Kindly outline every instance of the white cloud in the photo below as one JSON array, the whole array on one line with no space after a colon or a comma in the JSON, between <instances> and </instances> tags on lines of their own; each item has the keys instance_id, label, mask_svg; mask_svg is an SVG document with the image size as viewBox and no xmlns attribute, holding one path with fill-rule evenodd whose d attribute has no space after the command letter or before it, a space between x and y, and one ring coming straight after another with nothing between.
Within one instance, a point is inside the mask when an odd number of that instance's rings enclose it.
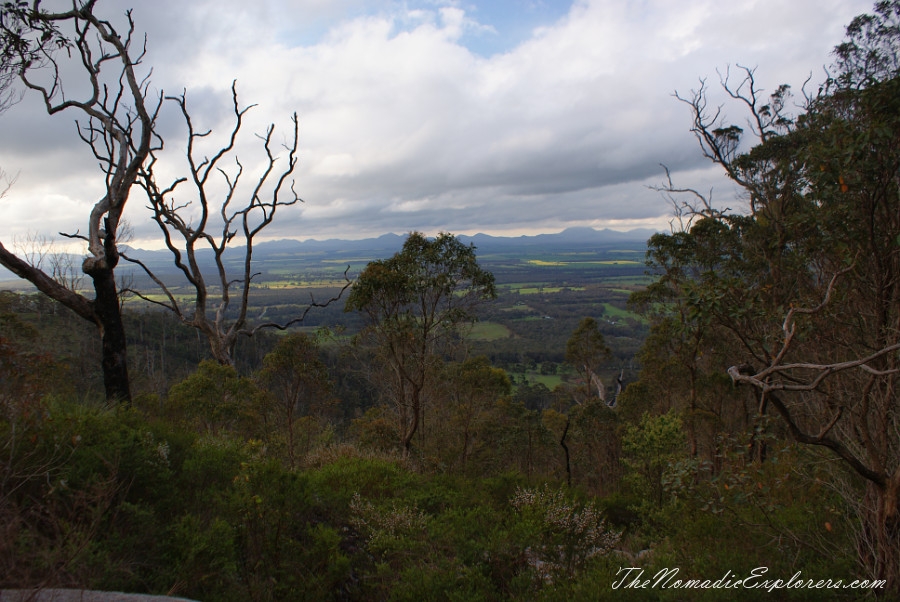
<instances>
[{"instance_id":1,"label":"white cloud","mask_svg":"<svg viewBox=\"0 0 900 602\"><path fill-rule=\"evenodd\" d=\"M186 4L167 0L136 8L137 27L147 27L154 84L172 93L185 88L197 121L225 139L229 127L230 82L237 78L241 102L259 104L250 114L238 150L248 169L259 160L260 142L251 135L275 122L277 136L287 136L293 111L300 115L301 146L296 188L305 202L301 209L284 213L272 236L354 236L421 229L498 232L552 230L571 225L665 225L669 208L646 184L657 182L665 162L683 184L715 179L694 146L687 109L670 96L674 90L686 92L730 62L758 66L759 82L770 91L783 80L799 85L811 71L815 81L851 17L872 7L863 0L745 0L740 2L644 0L578 0L560 21L544 23L529 39L503 53L482 57L465 45L472 35L502 35L501 29L478 22L479 12L466 3L394 2L387 0L273 0L255 3L205 0ZM0 160L7 170L24 172L13 193L30 205L65 190L73 205L87 206L97 193L81 183L99 172L85 172L84 148L75 137L34 106L15 108L0 120ZM183 132L169 107L163 126L172 159L183 151ZM27 211L7 207L0 240L27 225ZM50 231L77 228L78 210L67 209L44 220ZM141 202L137 196L128 213L139 237L153 232L141 222ZM103 11L125 6L118 1L98 5Z\"/></svg>"}]
</instances>

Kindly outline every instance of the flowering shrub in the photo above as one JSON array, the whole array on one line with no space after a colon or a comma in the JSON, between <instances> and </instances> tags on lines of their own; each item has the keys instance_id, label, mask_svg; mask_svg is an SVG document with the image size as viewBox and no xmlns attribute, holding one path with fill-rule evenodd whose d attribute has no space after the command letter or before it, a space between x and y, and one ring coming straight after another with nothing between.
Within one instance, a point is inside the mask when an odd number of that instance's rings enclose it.
<instances>
[{"instance_id":1,"label":"flowering shrub","mask_svg":"<svg viewBox=\"0 0 900 602\"><path fill-rule=\"evenodd\" d=\"M363 500L357 492L353 497L350 504L351 515L350 522L365 537L370 551L377 554L382 554L395 550L412 550L415 546L411 544L423 537L426 532L427 515L415 506L409 507L395 503L389 508L377 508L371 502Z\"/></svg>"},{"instance_id":2,"label":"flowering shrub","mask_svg":"<svg viewBox=\"0 0 900 602\"><path fill-rule=\"evenodd\" d=\"M529 562L544 581L561 576L573 576L583 568L589 559L608 554L619 540L622 533L609 530L601 512L593 502L581 504L569 499L561 488L556 490L546 486L541 490L522 488L517 489L510 502L538 540L536 545L531 545L527 551Z\"/></svg>"}]
</instances>

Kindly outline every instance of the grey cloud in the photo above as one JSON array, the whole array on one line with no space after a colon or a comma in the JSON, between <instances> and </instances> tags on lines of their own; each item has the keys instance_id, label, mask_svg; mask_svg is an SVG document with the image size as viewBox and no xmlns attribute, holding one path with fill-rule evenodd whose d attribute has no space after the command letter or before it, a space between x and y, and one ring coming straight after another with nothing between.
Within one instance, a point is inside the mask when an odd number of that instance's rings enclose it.
<instances>
[{"instance_id":1,"label":"grey cloud","mask_svg":"<svg viewBox=\"0 0 900 602\"><path fill-rule=\"evenodd\" d=\"M696 150L687 109L670 96L675 89L687 93L706 74L715 88L715 69L737 61L759 66L759 81L770 90L783 81L799 82L831 60L828 54L852 16L871 9L869 0L799 0L786 6L777 0L719 3L710 1L624 3L617 0L578 1L567 16L506 53L484 58L466 50L438 18L403 21L403 3L382 0L227 2L162 0L135 7L137 27L148 32L147 66L153 66L153 87L172 95L186 87L188 102L199 126L228 134L231 80L237 78L242 102L261 104L250 115L238 152L251 168L258 159L258 141L251 136L273 121L283 134L292 110L301 113L301 145L297 187L306 204L286 211L268 234L303 238L431 229L472 232L553 229L579 224L657 224L664 228L670 208L648 185L659 183L665 162L680 183L706 190L712 185L723 202L732 202L734 191ZM93 198L90 185L70 185L96 178L68 120L47 118L37 106L25 106L0 119L0 162L19 158L24 170L48 169L64 178L74 207ZM169 106L160 121L169 173L176 174L183 154L183 125ZM139 239L156 236L137 195L127 211ZM25 174L16 192L29 199L38 177ZM105 5L121 11L126 5L118 0ZM773 11L787 11L784 18L772 19ZM3 237L17 226L4 226Z\"/></svg>"}]
</instances>

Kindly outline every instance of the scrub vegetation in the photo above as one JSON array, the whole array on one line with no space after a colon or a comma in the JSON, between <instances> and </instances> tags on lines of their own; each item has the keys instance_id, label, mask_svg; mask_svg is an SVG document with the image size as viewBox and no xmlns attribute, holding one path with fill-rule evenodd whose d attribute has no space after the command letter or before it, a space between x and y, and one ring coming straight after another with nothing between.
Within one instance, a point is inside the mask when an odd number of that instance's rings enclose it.
<instances>
[{"instance_id":1,"label":"scrub vegetation","mask_svg":"<svg viewBox=\"0 0 900 602\"><path fill-rule=\"evenodd\" d=\"M746 211L719 210L703 194L668 179L660 191L674 203L673 229L638 245L496 246L480 250L448 232L431 238L414 231L388 251L302 254L282 243L255 244L248 215L259 211L264 225L277 208L299 200L288 182L298 144L288 135L287 161L266 202L258 189L234 215L221 205L225 228L217 238L193 221L167 197L178 184L157 184L151 169L158 143L117 145L143 127L154 128L155 101L133 75L131 36L112 36L89 2L69 13L42 17L22 2L3 4L4 60L26 85L39 57L83 56L95 41L108 50L100 65L123 64L116 91L79 105L91 118L85 134L117 198L95 208L83 284L66 268L45 271L0 247L0 262L36 288L0 291L0 588L78 588L177 595L198 600L851 600L900 596L900 444L897 439L900 332L900 3L893 0L852 21L822 89L796 103L785 86L764 97L748 68L724 73L720 84L751 124L734 125L710 105L708 85L678 98L690 108L700 148L746 195ZM165 260L116 247L116 221L124 203L120 169L147 195L162 234L185 242L169 245ZM101 36L64 36L56 24L72 18ZM127 287L113 273L119 259L139 267ZM212 161L189 167L200 196ZM130 114L118 100L130 94L151 107ZM677 569L667 587L639 585ZM746 585L723 589L701 585L725 580ZM702 586L689 591L672 586L688 579ZM226 248L240 230L247 246ZM115 148L138 163L115 163ZM243 112L234 96L235 136ZM269 167L278 160L262 136ZM225 175L230 200L238 176ZM172 99L189 120L183 96ZM191 249L209 243L207 256Z\"/></svg>"}]
</instances>

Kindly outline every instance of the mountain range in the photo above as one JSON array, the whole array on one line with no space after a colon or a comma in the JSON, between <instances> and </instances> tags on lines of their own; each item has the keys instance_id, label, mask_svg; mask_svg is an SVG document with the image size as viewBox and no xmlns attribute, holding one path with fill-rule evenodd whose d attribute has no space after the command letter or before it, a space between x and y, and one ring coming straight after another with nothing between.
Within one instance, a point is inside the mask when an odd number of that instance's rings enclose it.
<instances>
[{"instance_id":1,"label":"mountain range","mask_svg":"<svg viewBox=\"0 0 900 602\"><path fill-rule=\"evenodd\" d=\"M502 253L506 254L533 253L537 251L558 252L585 250L597 250L623 245L633 248L637 245L643 245L655 231L651 229L636 229L622 232L608 229L598 230L588 227L572 227L558 233L511 237L493 236L481 233L471 236L459 234L458 239L465 244L473 244L479 254ZM312 239L301 241L293 239L282 239L254 244L254 261L283 260L292 256L307 257L315 256L341 259L350 257L385 258L400 250L406 237L392 232L378 237L358 240L332 239L320 240ZM125 247L125 251L130 257L140 260L153 269L165 272L173 269L171 255L168 250L148 250ZM243 247L237 246L226 250L226 260L240 260L243 256ZM0 281L19 281L12 273L0 267ZM211 252L205 249L198 254L202 262L204 256L211 257ZM76 265L80 264L80 258L72 256L72 260ZM120 268L128 265L123 261Z\"/></svg>"},{"instance_id":2,"label":"mountain range","mask_svg":"<svg viewBox=\"0 0 900 602\"><path fill-rule=\"evenodd\" d=\"M495 252L512 252L518 248L555 250L573 247L601 247L625 243L644 243L657 231L650 229L636 229L628 231L617 231L608 229L598 230L588 227L572 227L558 233L551 234L526 235L515 237L493 236L481 233L473 235L457 235L458 239L465 244L474 244L477 251L484 253ZM368 254L383 252L389 255L400 250L406 236L390 233L375 238L356 240L333 239L321 240L312 239L303 241L284 239L262 243L254 246L254 257L257 252L261 254L290 252L303 254L314 253L353 253L364 252ZM239 251L241 247L236 247L234 251Z\"/></svg>"}]
</instances>

